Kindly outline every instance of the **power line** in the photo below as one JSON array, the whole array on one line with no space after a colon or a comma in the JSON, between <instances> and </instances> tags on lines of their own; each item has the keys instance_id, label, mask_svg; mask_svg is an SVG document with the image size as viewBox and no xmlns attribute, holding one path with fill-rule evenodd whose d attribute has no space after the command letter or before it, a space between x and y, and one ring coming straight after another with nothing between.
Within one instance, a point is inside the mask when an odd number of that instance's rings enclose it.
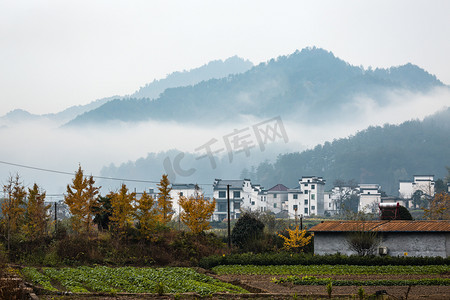
<instances>
[{"instance_id":1,"label":"power line","mask_svg":"<svg viewBox=\"0 0 450 300\"><path fill-rule=\"evenodd\" d=\"M68 172L49 169L30 166L19 164L2 161L0 161L1 164L3 164L15 166L30 169L60 174L66 175L70 175L72 176L76 174ZM153 183L155 184L160 182L158 181L145 180L129 179L102 176L92 175L92 177L96 178L109 180L126 181L134 182L149 183ZM89 175L85 175L86 178Z\"/></svg>"},{"instance_id":2,"label":"power line","mask_svg":"<svg viewBox=\"0 0 450 300\"><path fill-rule=\"evenodd\" d=\"M34 170L47 172L73 176L75 173L68 172L49 169L36 167L20 164L2 161L0 161L1 164L4 164L18 167L30 169ZM109 180L132 182L147 183L158 184L161 182L159 181L146 180L134 179L129 179L112 177L108 177L95 175L90 175L94 178ZM214 184L206 183L196 183L199 185L212 185ZM84 175L84 177L88 177L88 175Z\"/></svg>"}]
</instances>

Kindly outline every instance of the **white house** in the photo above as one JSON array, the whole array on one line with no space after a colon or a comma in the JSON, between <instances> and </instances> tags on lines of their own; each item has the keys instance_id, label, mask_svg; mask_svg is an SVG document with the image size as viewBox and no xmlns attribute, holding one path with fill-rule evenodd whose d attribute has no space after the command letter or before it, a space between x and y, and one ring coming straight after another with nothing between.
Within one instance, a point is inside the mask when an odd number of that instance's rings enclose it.
<instances>
[{"instance_id":1,"label":"white house","mask_svg":"<svg viewBox=\"0 0 450 300\"><path fill-rule=\"evenodd\" d=\"M318 215L323 215L325 210L324 209L324 192L325 181L322 177L310 176L303 176L299 181L299 186L296 188L288 190L288 210L289 218L294 218L301 215L305 216Z\"/></svg>"},{"instance_id":2,"label":"white house","mask_svg":"<svg viewBox=\"0 0 450 300\"><path fill-rule=\"evenodd\" d=\"M266 212L267 210L267 198L268 194L266 189L265 191L259 184L251 186L253 187L253 192L251 205L250 210L253 211Z\"/></svg>"},{"instance_id":3,"label":"white house","mask_svg":"<svg viewBox=\"0 0 450 300\"><path fill-rule=\"evenodd\" d=\"M180 196L183 196L188 198L197 194L195 193L202 194L203 192L202 190L198 185L194 184L172 184L171 187L170 195L172 199L172 207L175 212L175 215L179 215L181 211L181 207L178 203Z\"/></svg>"},{"instance_id":4,"label":"white house","mask_svg":"<svg viewBox=\"0 0 450 300\"><path fill-rule=\"evenodd\" d=\"M360 196L358 211L361 211L373 213L377 212L378 208L378 206L381 202L381 188L382 187L377 184L359 184Z\"/></svg>"},{"instance_id":5,"label":"white house","mask_svg":"<svg viewBox=\"0 0 450 300\"><path fill-rule=\"evenodd\" d=\"M256 201L257 195L255 197L255 192L250 180L249 179L237 180L229 180L215 179L213 186L213 196L216 201L216 208L213 215L213 220L217 221L221 221L227 218L227 186L229 186L230 196L229 194L230 202L230 218L235 219L239 218L241 211L241 207L247 209L251 209L252 201Z\"/></svg>"},{"instance_id":6,"label":"white house","mask_svg":"<svg viewBox=\"0 0 450 300\"><path fill-rule=\"evenodd\" d=\"M347 255L357 254L349 245L347 241L350 234L357 232L365 231L372 232L378 236L378 244L374 254L379 255L402 256L432 256L450 257L450 221L446 220L432 221L412 221L395 220L391 221L325 221L311 228L310 231L314 233L314 254L319 255L323 255L340 253Z\"/></svg>"},{"instance_id":7,"label":"white house","mask_svg":"<svg viewBox=\"0 0 450 300\"><path fill-rule=\"evenodd\" d=\"M324 199L324 206L325 210L329 212L331 215L336 214L338 213L341 208L342 201L350 196L359 194L359 188L352 186L335 186L331 191L331 192L326 193ZM327 194L330 194L328 195L329 199L327 199Z\"/></svg>"},{"instance_id":8,"label":"white house","mask_svg":"<svg viewBox=\"0 0 450 300\"><path fill-rule=\"evenodd\" d=\"M413 181L399 181L399 194L400 198L407 199L411 199L414 193L418 190L422 191L426 195L433 197L435 193L434 185L435 185L434 179L434 175L414 175Z\"/></svg>"},{"instance_id":9,"label":"white house","mask_svg":"<svg viewBox=\"0 0 450 300\"><path fill-rule=\"evenodd\" d=\"M267 193L267 209L277 214L283 211L287 211L288 209L288 188L282 184L278 184L268 190Z\"/></svg>"}]
</instances>

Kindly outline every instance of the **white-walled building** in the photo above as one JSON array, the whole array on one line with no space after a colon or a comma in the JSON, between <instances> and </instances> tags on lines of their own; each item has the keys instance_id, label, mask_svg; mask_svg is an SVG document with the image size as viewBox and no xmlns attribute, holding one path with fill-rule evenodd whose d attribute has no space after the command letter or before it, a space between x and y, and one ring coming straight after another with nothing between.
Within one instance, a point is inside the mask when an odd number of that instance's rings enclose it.
<instances>
[{"instance_id":1,"label":"white-walled building","mask_svg":"<svg viewBox=\"0 0 450 300\"><path fill-rule=\"evenodd\" d=\"M331 215L339 213L339 211L341 208L342 202L349 197L353 195L358 195L359 193L359 188L354 186L336 186L332 188L332 189L329 196L330 198L328 203L325 203L325 210L329 211Z\"/></svg>"},{"instance_id":2,"label":"white-walled building","mask_svg":"<svg viewBox=\"0 0 450 300\"><path fill-rule=\"evenodd\" d=\"M241 213L241 208L247 209L249 210L252 205L252 201L256 201L255 193L252 185L250 179L236 180L229 180L215 179L213 186L213 196L216 201L216 208L213 215L213 220L217 221L221 221L227 217L227 186L229 185L230 196L229 194L230 202L230 219L238 219Z\"/></svg>"},{"instance_id":3,"label":"white-walled building","mask_svg":"<svg viewBox=\"0 0 450 300\"><path fill-rule=\"evenodd\" d=\"M305 216L318 215L324 215L324 192L325 181L322 177L310 176L303 176L299 181L299 186L296 188L288 190L288 210L289 218L294 218L301 215Z\"/></svg>"},{"instance_id":4,"label":"white-walled building","mask_svg":"<svg viewBox=\"0 0 450 300\"><path fill-rule=\"evenodd\" d=\"M276 214L277 214L283 211L287 211L288 209L288 188L282 184L278 184L268 190L267 193L267 210L271 211Z\"/></svg>"},{"instance_id":5,"label":"white-walled building","mask_svg":"<svg viewBox=\"0 0 450 300\"><path fill-rule=\"evenodd\" d=\"M195 184L171 184L171 190L169 194L172 200L172 208L174 211L174 217L178 215L182 211L178 203L180 196L190 197L195 195L197 193L202 194L203 192L199 186ZM159 191L158 189L149 189L146 193L150 196L154 198L155 202L155 206L158 199L158 195ZM138 191L135 198L140 199L143 193Z\"/></svg>"},{"instance_id":6,"label":"white-walled building","mask_svg":"<svg viewBox=\"0 0 450 300\"><path fill-rule=\"evenodd\" d=\"M359 184L360 197L359 202L358 211L370 212L371 213L376 213L378 209L378 206L381 202L381 187L377 184Z\"/></svg>"},{"instance_id":7,"label":"white-walled building","mask_svg":"<svg viewBox=\"0 0 450 300\"><path fill-rule=\"evenodd\" d=\"M337 214L336 202L335 201L334 202L332 197L333 193L332 191L325 191L324 194L324 214L334 215Z\"/></svg>"},{"instance_id":8,"label":"white-walled building","mask_svg":"<svg viewBox=\"0 0 450 300\"><path fill-rule=\"evenodd\" d=\"M170 195L172 199L172 207L175 212L174 216L175 215L179 215L181 211L181 207L178 203L180 196L183 196L188 198L197 194L195 193L202 194L203 192L202 190L198 185L194 184L172 184L171 186L172 190L170 191Z\"/></svg>"},{"instance_id":9,"label":"white-walled building","mask_svg":"<svg viewBox=\"0 0 450 300\"><path fill-rule=\"evenodd\" d=\"M418 190L422 191L427 196L433 197L435 193L434 185L435 185L434 179L434 175L414 175L413 181L399 181L399 197L405 199L412 199L413 194Z\"/></svg>"},{"instance_id":10,"label":"white-walled building","mask_svg":"<svg viewBox=\"0 0 450 300\"><path fill-rule=\"evenodd\" d=\"M259 185L253 185L253 192L251 205L250 210L253 211L266 212L268 208L267 207L267 198L268 194L266 190L258 184Z\"/></svg>"}]
</instances>

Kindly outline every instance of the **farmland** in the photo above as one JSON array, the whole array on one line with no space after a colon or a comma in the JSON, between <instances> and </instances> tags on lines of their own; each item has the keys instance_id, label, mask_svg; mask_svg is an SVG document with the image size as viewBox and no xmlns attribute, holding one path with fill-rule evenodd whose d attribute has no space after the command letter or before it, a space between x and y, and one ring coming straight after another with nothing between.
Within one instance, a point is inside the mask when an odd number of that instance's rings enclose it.
<instances>
[{"instance_id":1,"label":"farmland","mask_svg":"<svg viewBox=\"0 0 450 300\"><path fill-rule=\"evenodd\" d=\"M192 268L174 267L159 268L119 267L114 268L103 266L86 267L88 266L55 268L45 267L25 267L20 270L25 278L39 288L41 294L73 293L72 299L85 299L78 295L97 294L126 297L131 294L136 295L152 294L157 296L158 294L183 295L194 293L199 296L221 295L219 298L236 297L250 291L256 294L245 297L262 298L273 297L277 299L294 295L309 297L326 297L327 285L332 284L333 296L340 298L358 294L358 289L363 289L367 296L381 290L385 290L391 296L399 298L409 292L409 299L427 295L429 299L441 299L445 295L450 294L450 267L446 265L398 266L317 265L280 265L276 266L228 265L212 267L210 276L198 272Z\"/></svg>"},{"instance_id":2,"label":"farmland","mask_svg":"<svg viewBox=\"0 0 450 300\"><path fill-rule=\"evenodd\" d=\"M194 292L200 295L207 295L219 292L238 293L248 293L244 289L199 273L189 268L148 268L126 267L113 268L101 266L91 267L82 266L75 268L43 268L39 270L33 267L27 267L22 270L22 274L29 280L40 286L47 291L66 291L74 293L89 293L93 292L114 293L154 293L158 294L169 293L179 293Z\"/></svg>"}]
</instances>

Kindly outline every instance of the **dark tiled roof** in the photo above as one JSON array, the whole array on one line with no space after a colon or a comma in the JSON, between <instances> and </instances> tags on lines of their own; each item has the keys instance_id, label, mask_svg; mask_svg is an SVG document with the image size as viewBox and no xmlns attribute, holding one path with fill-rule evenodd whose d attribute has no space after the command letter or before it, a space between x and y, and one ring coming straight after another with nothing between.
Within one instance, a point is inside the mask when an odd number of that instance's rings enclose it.
<instances>
[{"instance_id":1,"label":"dark tiled roof","mask_svg":"<svg viewBox=\"0 0 450 300\"><path fill-rule=\"evenodd\" d=\"M176 190L179 189L195 189L195 184L172 184L171 188Z\"/></svg>"},{"instance_id":2,"label":"dark tiled roof","mask_svg":"<svg viewBox=\"0 0 450 300\"><path fill-rule=\"evenodd\" d=\"M217 184L215 186L214 184L214 189L226 189L228 184L230 187L232 189L241 189L244 185L244 180L218 180Z\"/></svg>"},{"instance_id":3,"label":"dark tiled roof","mask_svg":"<svg viewBox=\"0 0 450 300\"><path fill-rule=\"evenodd\" d=\"M368 231L387 232L450 232L450 221L446 220L418 221L395 220L393 221L326 221L311 228L310 231L317 232L348 232L364 230Z\"/></svg>"},{"instance_id":4,"label":"dark tiled roof","mask_svg":"<svg viewBox=\"0 0 450 300\"><path fill-rule=\"evenodd\" d=\"M278 184L268 190L269 191L287 191L288 189L287 187L282 184Z\"/></svg>"}]
</instances>

